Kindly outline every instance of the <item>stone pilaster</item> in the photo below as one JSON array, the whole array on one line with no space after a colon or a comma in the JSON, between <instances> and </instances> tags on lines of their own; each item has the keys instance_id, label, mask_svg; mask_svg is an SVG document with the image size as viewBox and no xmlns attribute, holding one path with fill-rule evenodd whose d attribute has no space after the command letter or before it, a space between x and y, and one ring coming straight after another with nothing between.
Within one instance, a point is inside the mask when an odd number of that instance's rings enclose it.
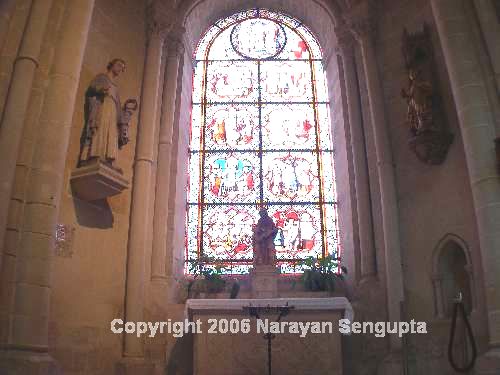
<instances>
[{"instance_id":1,"label":"stone pilaster","mask_svg":"<svg viewBox=\"0 0 500 375\"><path fill-rule=\"evenodd\" d=\"M351 138L351 146L353 154L353 163L355 178L356 201L357 215L358 219L361 272L360 276L362 280L371 279L376 276L376 257L375 253L373 229L370 193L370 184L366 156L365 136L364 136L358 80L356 72L356 64L354 52L354 48L356 42L345 24L335 29L338 45L337 52L341 55L346 87L346 94L348 106L349 123Z\"/></svg>"},{"instance_id":2,"label":"stone pilaster","mask_svg":"<svg viewBox=\"0 0 500 375\"><path fill-rule=\"evenodd\" d=\"M184 52L184 48L181 40L184 32L184 28L178 27L169 32L166 42L167 56L164 83L158 150L158 163L156 181L156 185L153 232L153 244L151 264L151 273L152 281L166 282L168 276L171 276L171 268L167 265L169 256L167 253L167 224L169 208L168 206L170 191L170 186L172 183L170 173L171 168L172 140L174 129L174 119L179 67L182 56Z\"/></svg>"},{"instance_id":3,"label":"stone pilaster","mask_svg":"<svg viewBox=\"0 0 500 375\"><path fill-rule=\"evenodd\" d=\"M49 85L39 121L40 134L35 147L29 186L26 196L26 205L22 218L22 229L16 263L15 294L8 344L8 351L2 354L7 365L8 373L23 374L48 374L55 370L52 360L48 354L48 330L51 284L51 271L55 229L58 216L67 150L69 141L74 105L89 27L94 4L93 0L74 0L67 8L56 49L56 55L49 77Z\"/></svg>"},{"instance_id":4,"label":"stone pilaster","mask_svg":"<svg viewBox=\"0 0 500 375\"><path fill-rule=\"evenodd\" d=\"M494 140L496 136L494 119L491 106L488 100L486 84L471 33L470 25L465 9L465 2L461 0L430 0L445 59L458 115L459 123L462 134L477 222L483 271L484 287L486 298L490 351L479 360L476 369L476 374L489 374L500 373L500 212L500 181L496 165Z\"/></svg>"},{"instance_id":5,"label":"stone pilaster","mask_svg":"<svg viewBox=\"0 0 500 375\"><path fill-rule=\"evenodd\" d=\"M12 188L20 143L33 83L35 72L39 64L38 60L53 0L34 0L32 4L26 27L18 54L15 61L9 90L0 126L0 169L3 173L0 173L0 244L3 245ZM0 265L2 260L0 253Z\"/></svg>"},{"instance_id":6,"label":"stone pilaster","mask_svg":"<svg viewBox=\"0 0 500 375\"><path fill-rule=\"evenodd\" d=\"M128 242L126 292L125 305L125 321L144 321L144 296L146 279L145 270L145 258L146 250L144 246L150 229L148 226L150 209L147 203L151 201L152 166L154 155L155 128L159 90L161 61L164 40L168 29L168 24L158 13L154 3L148 10L148 40L141 98L141 106L139 120L135 155L129 237ZM124 335L124 348L123 355L125 360L118 365L127 373L131 371L138 366L137 361L141 362L144 358L144 340L133 335Z\"/></svg>"},{"instance_id":7,"label":"stone pilaster","mask_svg":"<svg viewBox=\"0 0 500 375\"><path fill-rule=\"evenodd\" d=\"M375 2L366 0L357 4L346 17L347 22L361 46L362 61L367 85L370 108L370 115L372 120L378 171L381 198L382 224L384 239L384 254L386 270L386 279L389 321L402 321L401 306L404 299L404 294L401 259L401 250L399 220L399 213L397 201L393 160L389 133L387 127L383 98L384 98L377 65L377 58L374 47L374 37L376 33L376 19L374 9ZM396 335L390 335L391 351L399 351L402 346L402 340Z\"/></svg>"}]
</instances>

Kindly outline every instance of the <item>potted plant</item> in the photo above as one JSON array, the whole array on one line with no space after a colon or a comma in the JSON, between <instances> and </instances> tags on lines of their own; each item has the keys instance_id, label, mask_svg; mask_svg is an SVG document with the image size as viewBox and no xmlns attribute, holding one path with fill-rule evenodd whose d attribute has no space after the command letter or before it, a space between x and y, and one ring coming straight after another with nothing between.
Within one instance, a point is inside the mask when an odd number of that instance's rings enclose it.
<instances>
[{"instance_id":1,"label":"potted plant","mask_svg":"<svg viewBox=\"0 0 500 375\"><path fill-rule=\"evenodd\" d=\"M320 258L309 257L298 264L304 268L304 272L301 277L301 280L306 290L311 291L325 291L334 292L337 282L344 279L344 274L347 274L347 270L344 266L340 266L340 258L337 258L332 255L328 255L328 256Z\"/></svg>"},{"instance_id":2,"label":"potted plant","mask_svg":"<svg viewBox=\"0 0 500 375\"><path fill-rule=\"evenodd\" d=\"M226 287L228 287L231 299L237 298L240 289L240 285L238 279L230 280L225 275L230 268L214 258L203 256L189 262L188 265L189 272L193 277L187 280L185 284L184 292L181 296L181 302L189 298L195 298L201 295L219 293L225 291Z\"/></svg>"},{"instance_id":3,"label":"potted plant","mask_svg":"<svg viewBox=\"0 0 500 375\"><path fill-rule=\"evenodd\" d=\"M223 273L226 268L224 265L209 257L203 256L189 262L189 272L193 275L193 279L189 281L187 286L188 292L188 296L192 293L218 293L223 291L226 285L226 281L222 277Z\"/></svg>"}]
</instances>

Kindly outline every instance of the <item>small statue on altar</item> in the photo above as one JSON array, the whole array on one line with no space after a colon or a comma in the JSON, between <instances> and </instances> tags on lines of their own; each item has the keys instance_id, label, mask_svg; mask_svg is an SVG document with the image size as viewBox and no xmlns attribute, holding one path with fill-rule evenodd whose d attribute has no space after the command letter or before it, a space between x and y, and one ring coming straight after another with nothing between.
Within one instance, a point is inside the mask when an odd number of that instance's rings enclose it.
<instances>
[{"instance_id":1,"label":"small statue on altar","mask_svg":"<svg viewBox=\"0 0 500 375\"><path fill-rule=\"evenodd\" d=\"M275 265L276 259L274 240L278 232L278 229L271 217L269 217L266 209L261 209L259 212L260 217L254 229L253 237L254 259L254 266L263 265Z\"/></svg>"},{"instance_id":2,"label":"small statue on altar","mask_svg":"<svg viewBox=\"0 0 500 375\"><path fill-rule=\"evenodd\" d=\"M117 58L108 63L106 72L97 75L90 84L86 92L85 111L85 126L82 134L80 154L78 164L80 166L95 160L99 160L112 166L117 156L117 151L129 142L128 128L132 115L137 109L137 102L134 98L126 100L122 108L116 80L125 70L125 64L124 60Z\"/></svg>"}]
</instances>

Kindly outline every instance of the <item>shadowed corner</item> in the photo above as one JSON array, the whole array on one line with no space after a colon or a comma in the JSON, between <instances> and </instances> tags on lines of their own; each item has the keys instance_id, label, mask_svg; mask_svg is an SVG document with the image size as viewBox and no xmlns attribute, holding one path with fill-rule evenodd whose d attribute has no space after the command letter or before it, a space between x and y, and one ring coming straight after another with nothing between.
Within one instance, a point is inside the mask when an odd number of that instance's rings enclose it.
<instances>
[{"instance_id":1,"label":"shadowed corner","mask_svg":"<svg viewBox=\"0 0 500 375\"><path fill-rule=\"evenodd\" d=\"M82 226L87 228L108 229L113 227L114 219L112 211L107 199L103 199L92 201L84 201L76 197L73 197L73 201L77 223Z\"/></svg>"},{"instance_id":2,"label":"shadowed corner","mask_svg":"<svg viewBox=\"0 0 500 375\"><path fill-rule=\"evenodd\" d=\"M175 343L170 353L169 359L165 367L164 375L185 375L193 373L193 354L194 336L191 332L182 337L178 338Z\"/></svg>"}]
</instances>

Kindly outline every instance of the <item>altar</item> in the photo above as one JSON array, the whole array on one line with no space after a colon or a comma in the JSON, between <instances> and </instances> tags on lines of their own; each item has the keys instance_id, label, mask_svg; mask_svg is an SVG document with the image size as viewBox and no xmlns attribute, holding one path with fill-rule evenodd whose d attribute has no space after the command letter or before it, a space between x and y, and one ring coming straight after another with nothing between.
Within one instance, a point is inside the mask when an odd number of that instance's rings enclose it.
<instances>
[{"instance_id":1,"label":"altar","mask_svg":"<svg viewBox=\"0 0 500 375\"><path fill-rule=\"evenodd\" d=\"M271 361L272 375L315 374L342 375L342 363L341 338L338 325L340 319L353 320L353 310L348 300L342 296L330 298L283 298L261 299L189 299L186 304L186 313L191 321L198 321L200 329L194 336L193 375L264 375L269 373L269 361Z\"/></svg>"}]
</instances>

